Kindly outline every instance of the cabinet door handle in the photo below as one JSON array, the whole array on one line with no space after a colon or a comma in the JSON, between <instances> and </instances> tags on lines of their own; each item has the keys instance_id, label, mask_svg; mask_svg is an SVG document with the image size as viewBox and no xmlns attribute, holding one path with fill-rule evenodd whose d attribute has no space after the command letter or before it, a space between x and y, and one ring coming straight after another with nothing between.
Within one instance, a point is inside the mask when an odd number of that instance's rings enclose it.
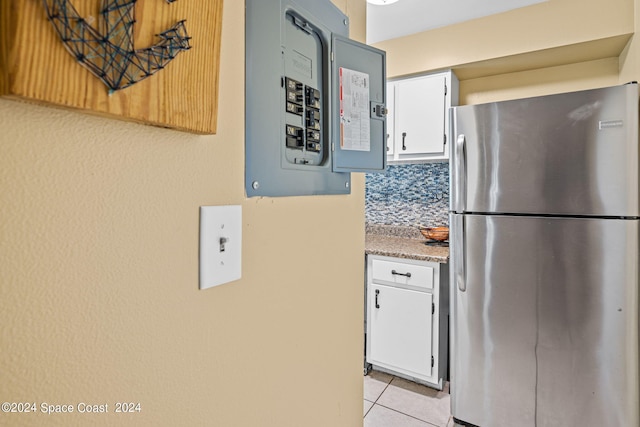
<instances>
[{"instance_id":1,"label":"cabinet door handle","mask_svg":"<svg viewBox=\"0 0 640 427\"><path fill-rule=\"evenodd\" d=\"M378 296L380 292L377 288L375 291L375 308L378 309L380 308L380 306L378 302Z\"/></svg>"},{"instance_id":2,"label":"cabinet door handle","mask_svg":"<svg viewBox=\"0 0 640 427\"><path fill-rule=\"evenodd\" d=\"M407 134L408 133L404 132L402 134L402 150L406 150L407 148L405 143L405 139Z\"/></svg>"},{"instance_id":3,"label":"cabinet door handle","mask_svg":"<svg viewBox=\"0 0 640 427\"><path fill-rule=\"evenodd\" d=\"M406 276L404 277L410 278L412 276L410 272L404 273L400 273L395 270L392 270L391 273L393 275Z\"/></svg>"}]
</instances>

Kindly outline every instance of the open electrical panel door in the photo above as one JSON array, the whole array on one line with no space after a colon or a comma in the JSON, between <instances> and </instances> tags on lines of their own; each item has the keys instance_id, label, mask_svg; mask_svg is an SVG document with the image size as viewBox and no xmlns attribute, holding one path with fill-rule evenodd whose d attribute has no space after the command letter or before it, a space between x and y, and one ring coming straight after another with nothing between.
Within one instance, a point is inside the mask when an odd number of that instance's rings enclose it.
<instances>
[{"instance_id":1,"label":"open electrical panel door","mask_svg":"<svg viewBox=\"0 0 640 427\"><path fill-rule=\"evenodd\" d=\"M350 39L333 35L333 54L332 87L334 91L334 116L338 122L333 125L333 170L337 172L368 172L385 170L386 164L386 70L385 52Z\"/></svg>"},{"instance_id":2,"label":"open electrical panel door","mask_svg":"<svg viewBox=\"0 0 640 427\"><path fill-rule=\"evenodd\" d=\"M245 169L245 187L248 196L287 196L350 193L350 172L381 171L386 167L385 139L386 131L386 93L385 52L348 39L348 18L328 0L246 0Z\"/></svg>"}]
</instances>

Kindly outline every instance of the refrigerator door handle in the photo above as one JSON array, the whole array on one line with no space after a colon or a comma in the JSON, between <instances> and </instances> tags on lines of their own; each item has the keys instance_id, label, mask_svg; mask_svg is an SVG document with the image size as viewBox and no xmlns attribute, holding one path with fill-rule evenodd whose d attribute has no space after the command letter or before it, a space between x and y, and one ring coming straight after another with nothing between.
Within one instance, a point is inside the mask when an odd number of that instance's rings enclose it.
<instances>
[{"instance_id":1,"label":"refrigerator door handle","mask_svg":"<svg viewBox=\"0 0 640 427\"><path fill-rule=\"evenodd\" d=\"M455 175L454 179L455 191L455 211L460 212L464 212L465 208L466 194L466 182L467 178L466 173L466 138L464 134L459 134L455 144Z\"/></svg>"},{"instance_id":2,"label":"refrigerator door handle","mask_svg":"<svg viewBox=\"0 0 640 427\"><path fill-rule=\"evenodd\" d=\"M466 258L466 248L464 236L465 234L465 221L463 215L453 215L452 218L454 222L453 226L454 233L453 238L453 251L454 257L453 262L455 267L454 270L454 280L460 292L466 292L466 276L465 272Z\"/></svg>"}]
</instances>

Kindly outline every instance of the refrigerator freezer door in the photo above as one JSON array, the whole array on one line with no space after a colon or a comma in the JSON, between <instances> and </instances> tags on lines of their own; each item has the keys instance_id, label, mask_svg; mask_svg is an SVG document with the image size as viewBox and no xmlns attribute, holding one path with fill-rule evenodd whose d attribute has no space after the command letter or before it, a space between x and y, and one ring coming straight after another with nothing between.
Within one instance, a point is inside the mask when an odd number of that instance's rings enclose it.
<instances>
[{"instance_id":1,"label":"refrigerator freezer door","mask_svg":"<svg viewBox=\"0 0 640 427\"><path fill-rule=\"evenodd\" d=\"M454 212L486 213L509 213L602 216L640 216L640 194L638 172L639 155L638 146L638 87L636 83L608 88L471 106L455 107L452 111L454 137L451 149L451 176L452 182L451 207Z\"/></svg>"},{"instance_id":2,"label":"refrigerator freezer door","mask_svg":"<svg viewBox=\"0 0 640 427\"><path fill-rule=\"evenodd\" d=\"M452 276L464 266L466 290L452 285L453 334L452 339L452 414L457 419L480 427L640 426L638 378L638 251L639 220L549 218L545 217L466 215L461 219L455 213L452 217L452 239L456 239L463 221L465 230L464 257L459 254L459 244L452 247Z\"/></svg>"}]
</instances>

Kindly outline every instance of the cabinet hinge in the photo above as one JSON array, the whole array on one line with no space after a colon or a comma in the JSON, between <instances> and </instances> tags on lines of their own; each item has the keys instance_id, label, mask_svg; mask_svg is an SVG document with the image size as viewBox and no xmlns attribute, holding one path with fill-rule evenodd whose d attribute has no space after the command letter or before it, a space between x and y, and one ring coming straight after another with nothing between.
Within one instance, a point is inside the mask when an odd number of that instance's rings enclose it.
<instances>
[{"instance_id":1,"label":"cabinet hinge","mask_svg":"<svg viewBox=\"0 0 640 427\"><path fill-rule=\"evenodd\" d=\"M432 303L432 315L435 314L435 303Z\"/></svg>"},{"instance_id":2,"label":"cabinet hinge","mask_svg":"<svg viewBox=\"0 0 640 427\"><path fill-rule=\"evenodd\" d=\"M445 96L447 95L448 89L446 82L445 81L444 92Z\"/></svg>"},{"instance_id":3,"label":"cabinet hinge","mask_svg":"<svg viewBox=\"0 0 640 427\"><path fill-rule=\"evenodd\" d=\"M330 57L332 63L334 60L334 53L332 50L331 55L331 59Z\"/></svg>"},{"instance_id":4,"label":"cabinet hinge","mask_svg":"<svg viewBox=\"0 0 640 427\"><path fill-rule=\"evenodd\" d=\"M445 145L446 147L447 141L447 137L445 133L443 136L443 145Z\"/></svg>"},{"instance_id":5,"label":"cabinet hinge","mask_svg":"<svg viewBox=\"0 0 640 427\"><path fill-rule=\"evenodd\" d=\"M433 369L434 365L434 356L431 356L431 366Z\"/></svg>"}]
</instances>

